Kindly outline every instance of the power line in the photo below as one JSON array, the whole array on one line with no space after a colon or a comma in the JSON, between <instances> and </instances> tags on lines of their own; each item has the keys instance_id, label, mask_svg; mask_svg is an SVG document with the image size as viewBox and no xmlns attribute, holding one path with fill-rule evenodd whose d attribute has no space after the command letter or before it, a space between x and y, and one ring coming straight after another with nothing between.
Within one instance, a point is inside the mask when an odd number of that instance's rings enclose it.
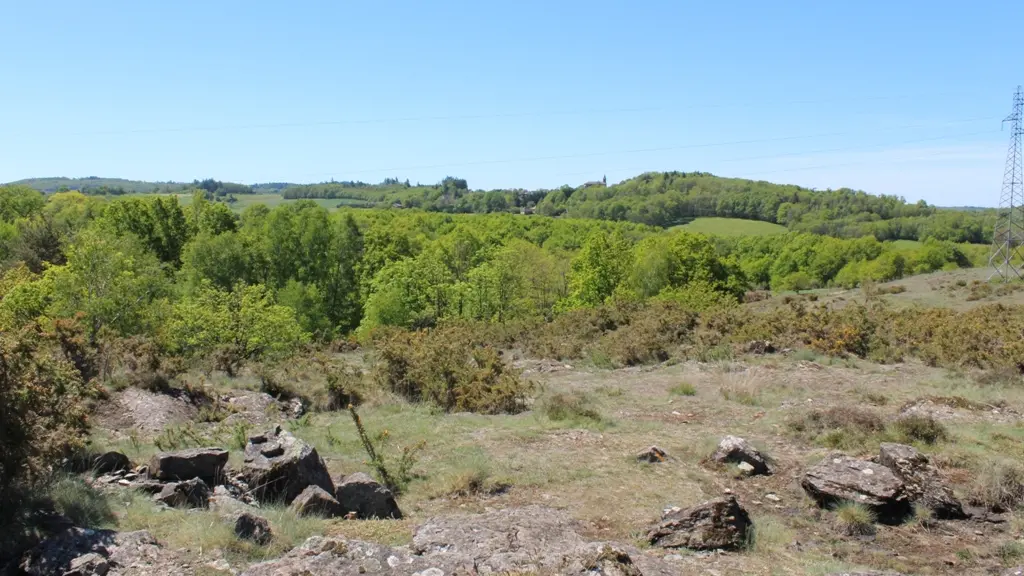
<instances>
[{"instance_id":1,"label":"power line","mask_svg":"<svg viewBox=\"0 0 1024 576\"><path fill-rule=\"evenodd\" d=\"M64 137L125 135L197 132L223 132L268 129L325 127L332 126L448 121L504 119L563 116L580 116L612 114L730 108L744 108L822 104L844 102L861 102L899 100L922 97L923 95L889 95L798 100L776 102L714 103L688 105L679 107L627 107L544 111L449 115L431 115L385 118L330 119L299 122L261 123L224 125L138 128L118 130L96 130L60 133ZM946 96L962 96L970 93L951 92L943 94L927 93L927 97Z\"/></svg>"}]
</instances>

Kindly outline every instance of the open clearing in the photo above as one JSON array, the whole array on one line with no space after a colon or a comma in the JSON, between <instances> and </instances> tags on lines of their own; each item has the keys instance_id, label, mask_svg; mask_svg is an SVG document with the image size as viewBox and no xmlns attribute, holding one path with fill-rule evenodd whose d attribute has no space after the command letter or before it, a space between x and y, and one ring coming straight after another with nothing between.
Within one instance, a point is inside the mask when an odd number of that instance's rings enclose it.
<instances>
[{"instance_id":1,"label":"open clearing","mask_svg":"<svg viewBox=\"0 0 1024 576\"><path fill-rule=\"evenodd\" d=\"M966 504L982 491L993 471L1024 459L1024 389L1019 376L933 368L914 361L886 366L849 358L833 358L797 350L702 363L691 361L605 371L588 365L530 358L510 349L504 357L539 386L531 411L513 415L448 414L377 391L358 409L372 437L387 430L389 451L423 443L410 485L398 501L406 517L401 520L357 521L299 518L286 509L268 508L265 513L281 537L272 548L238 548L222 533L214 512L163 511L144 497L123 497L111 525L120 530L148 529L171 549L189 549L200 564L223 556L236 568L276 555L318 533L395 545L410 544L413 529L433 517L540 505L562 510L583 524L585 536L594 540L624 542L661 557L680 574L822 574L866 568L913 574L991 574L1024 561L1019 511L962 520L938 520L921 516L897 526L877 525L869 535L851 535L842 528L837 512L818 508L799 485L804 473L835 450L864 459L876 457L882 441L909 441L929 457L943 479ZM203 442L231 448L231 464L241 463L240 439L278 422L317 448L333 476L371 469L347 411L315 411L295 420L284 417L269 402L203 423L146 413L145 420L167 422L161 431L124 422L98 427L95 444L124 451L135 462L145 462L156 450L153 440L179 437L183 447ZM693 505L731 492L752 515L754 538L746 550L711 554L650 549L643 536L665 507ZM979 269L923 276L904 282L906 291L881 296L891 301L960 307L1019 299L1020 290L967 301L987 272ZM744 437L775 461L775 475L744 477L733 466L710 463L708 457L726 434ZM221 398L258 394L260 379L247 371L235 377L194 372L178 378L186 388L201 388ZM900 436L891 425L907 414L931 416L939 424L941 436L932 442ZM590 412L555 418L545 407L558 394L582 399ZM824 414L852 414L852 421L877 422L882 428L858 429L859 424L839 422L818 430L806 426ZM637 463L635 453L653 444L665 449L669 460L655 464ZM334 356L368 371L373 357L363 350ZM319 386L315 370L295 372L296 386ZM862 298L862 291L823 294L822 299Z\"/></svg>"}]
</instances>

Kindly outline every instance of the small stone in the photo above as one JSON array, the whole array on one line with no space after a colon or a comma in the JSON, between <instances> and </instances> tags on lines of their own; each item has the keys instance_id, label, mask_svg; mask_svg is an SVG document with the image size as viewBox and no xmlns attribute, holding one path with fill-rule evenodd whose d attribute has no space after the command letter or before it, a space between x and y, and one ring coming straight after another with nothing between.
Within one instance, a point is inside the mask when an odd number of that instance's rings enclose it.
<instances>
[{"instance_id":1,"label":"small stone","mask_svg":"<svg viewBox=\"0 0 1024 576\"><path fill-rule=\"evenodd\" d=\"M272 532L268 521L261 517L247 512L239 515L235 522L234 533L240 538L249 540L261 545L266 545L272 540Z\"/></svg>"},{"instance_id":2,"label":"small stone","mask_svg":"<svg viewBox=\"0 0 1024 576\"><path fill-rule=\"evenodd\" d=\"M311 485L301 492L293 501L290 508L299 516L316 515L327 517L334 517L342 515L342 508L338 501L329 493L319 486Z\"/></svg>"},{"instance_id":3,"label":"small stone","mask_svg":"<svg viewBox=\"0 0 1024 576\"><path fill-rule=\"evenodd\" d=\"M771 474L773 471L764 455L742 438L734 436L727 436L722 439L717 448L711 456L711 460L722 464L735 463L748 465L750 470L747 475L760 474Z\"/></svg>"},{"instance_id":4,"label":"small stone","mask_svg":"<svg viewBox=\"0 0 1024 576\"><path fill-rule=\"evenodd\" d=\"M660 463L667 460L667 453L662 449L657 446L652 446L638 453L635 459L639 462L654 463Z\"/></svg>"},{"instance_id":5,"label":"small stone","mask_svg":"<svg viewBox=\"0 0 1024 576\"><path fill-rule=\"evenodd\" d=\"M183 482L174 482L166 484L155 499L171 507L184 508L206 508L211 494L209 487L199 477Z\"/></svg>"},{"instance_id":6,"label":"small stone","mask_svg":"<svg viewBox=\"0 0 1024 576\"><path fill-rule=\"evenodd\" d=\"M221 558L207 563L205 566L215 571L222 572L231 572L231 566L225 559Z\"/></svg>"},{"instance_id":7,"label":"small stone","mask_svg":"<svg viewBox=\"0 0 1024 576\"><path fill-rule=\"evenodd\" d=\"M781 502L782 498L777 495L773 493L769 493L765 495L765 499L775 502Z\"/></svg>"},{"instance_id":8,"label":"small stone","mask_svg":"<svg viewBox=\"0 0 1024 576\"><path fill-rule=\"evenodd\" d=\"M129 480L125 479L120 479L117 481L118 485L125 487L130 487L132 484Z\"/></svg>"},{"instance_id":9,"label":"small stone","mask_svg":"<svg viewBox=\"0 0 1024 576\"><path fill-rule=\"evenodd\" d=\"M746 475L753 475L755 472L755 467L747 462L740 462L737 466L738 470L739 470Z\"/></svg>"}]
</instances>

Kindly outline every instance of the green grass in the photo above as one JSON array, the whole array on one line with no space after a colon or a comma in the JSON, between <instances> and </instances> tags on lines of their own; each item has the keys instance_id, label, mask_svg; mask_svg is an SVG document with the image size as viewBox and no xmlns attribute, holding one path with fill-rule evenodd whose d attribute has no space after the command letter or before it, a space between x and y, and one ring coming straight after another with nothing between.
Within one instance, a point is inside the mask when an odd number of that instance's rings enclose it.
<instances>
[{"instance_id":1,"label":"green grass","mask_svg":"<svg viewBox=\"0 0 1024 576\"><path fill-rule=\"evenodd\" d=\"M757 236L782 234L788 231L784 226L768 222L733 218L705 217L707 218L697 218L686 224L674 227L673 230L682 230L688 232L722 236Z\"/></svg>"}]
</instances>

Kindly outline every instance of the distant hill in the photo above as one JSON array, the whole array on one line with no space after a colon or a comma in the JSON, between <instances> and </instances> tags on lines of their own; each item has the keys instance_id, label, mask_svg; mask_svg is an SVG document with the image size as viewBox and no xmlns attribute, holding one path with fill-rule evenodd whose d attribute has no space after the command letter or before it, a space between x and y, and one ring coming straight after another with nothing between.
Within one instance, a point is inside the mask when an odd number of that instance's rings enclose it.
<instances>
[{"instance_id":1,"label":"distant hill","mask_svg":"<svg viewBox=\"0 0 1024 576\"><path fill-rule=\"evenodd\" d=\"M177 182L159 182L139 181L116 178L87 177L83 178L49 177L45 178L32 178L20 180L10 183L24 185L48 193L55 192L62 189L82 191L84 193L104 193L100 190L120 191L118 193L142 193L177 192L192 188L192 184Z\"/></svg>"},{"instance_id":2,"label":"distant hill","mask_svg":"<svg viewBox=\"0 0 1024 576\"><path fill-rule=\"evenodd\" d=\"M178 193L196 189L203 189L217 196L223 196L231 194L251 194L255 192L275 192L292 185L288 183L271 183L252 186L228 182L223 182L213 179L196 180L191 183L170 181L162 182L141 181L116 178L88 177L81 178L50 177L25 179L10 183L28 186L46 193L51 193L63 190L74 190L93 195L114 195L164 193Z\"/></svg>"}]
</instances>

